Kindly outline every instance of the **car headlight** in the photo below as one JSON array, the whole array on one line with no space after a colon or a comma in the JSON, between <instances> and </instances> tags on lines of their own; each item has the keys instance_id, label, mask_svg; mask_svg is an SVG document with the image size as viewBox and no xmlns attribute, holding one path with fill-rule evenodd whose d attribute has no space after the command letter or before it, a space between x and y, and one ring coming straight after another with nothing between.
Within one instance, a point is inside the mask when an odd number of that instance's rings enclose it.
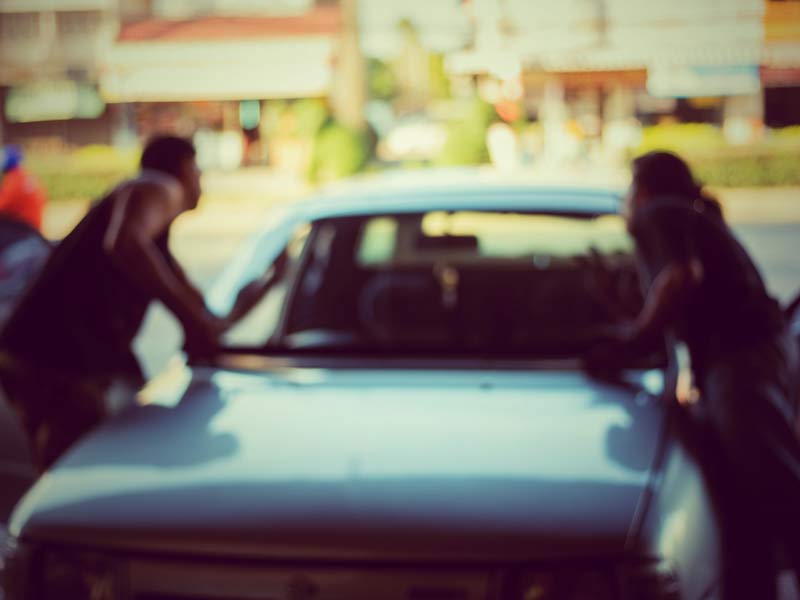
<instances>
[{"instance_id":1,"label":"car headlight","mask_svg":"<svg viewBox=\"0 0 800 600\"><path fill-rule=\"evenodd\" d=\"M598 569L569 569L549 571L532 571L524 572L516 578L514 597L523 600L679 600L681 596L680 583L674 569L667 561L649 560L628 564L615 572Z\"/></svg>"},{"instance_id":2,"label":"car headlight","mask_svg":"<svg viewBox=\"0 0 800 600\"><path fill-rule=\"evenodd\" d=\"M67 598L99 600L112 600L121 596L122 580L120 568L114 560L104 556L61 549L30 549L23 544L18 546L6 557L4 574L5 600L20 600L30 598Z\"/></svg>"},{"instance_id":3,"label":"car headlight","mask_svg":"<svg viewBox=\"0 0 800 600\"><path fill-rule=\"evenodd\" d=\"M615 600L613 579L610 573L599 570L571 570L544 572L530 572L524 573L518 578L517 592L514 596L522 600Z\"/></svg>"},{"instance_id":4,"label":"car headlight","mask_svg":"<svg viewBox=\"0 0 800 600\"><path fill-rule=\"evenodd\" d=\"M669 562L664 560L658 561L654 560L630 564L624 567L621 572L622 586L625 592L624 599L629 600L678 600L682 597L680 582L675 570Z\"/></svg>"}]
</instances>

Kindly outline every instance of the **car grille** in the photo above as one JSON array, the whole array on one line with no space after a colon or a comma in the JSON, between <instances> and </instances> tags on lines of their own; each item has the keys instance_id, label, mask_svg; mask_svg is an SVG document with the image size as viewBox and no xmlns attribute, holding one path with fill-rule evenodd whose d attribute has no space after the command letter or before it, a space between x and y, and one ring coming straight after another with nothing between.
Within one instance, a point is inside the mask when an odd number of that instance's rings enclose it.
<instances>
[{"instance_id":1,"label":"car grille","mask_svg":"<svg viewBox=\"0 0 800 600\"><path fill-rule=\"evenodd\" d=\"M128 577L129 597L135 600L310 600L347 599L352 600L381 598L387 600L478 600L492 596L500 575L489 570L406 568L358 568L233 566L225 565L154 561L137 561L128 564Z\"/></svg>"}]
</instances>

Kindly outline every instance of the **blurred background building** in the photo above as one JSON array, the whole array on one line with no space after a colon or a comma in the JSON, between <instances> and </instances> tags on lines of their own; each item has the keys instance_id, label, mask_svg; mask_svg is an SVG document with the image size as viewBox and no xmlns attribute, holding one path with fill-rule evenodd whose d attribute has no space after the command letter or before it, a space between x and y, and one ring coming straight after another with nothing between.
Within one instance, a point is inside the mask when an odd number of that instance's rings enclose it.
<instances>
[{"instance_id":1,"label":"blurred background building","mask_svg":"<svg viewBox=\"0 0 800 600\"><path fill-rule=\"evenodd\" d=\"M110 165L157 130L194 136L202 166L214 170L259 165L323 181L363 169L399 165L492 163L510 169L562 164L621 165L637 152L661 145L688 153L712 182L740 175L742 160L768 161L767 174L796 171L800 120L800 2L789 0L566 0L557 3L541 0L103 0L0 0L0 138L38 152L70 152L90 145Z\"/></svg>"},{"instance_id":2,"label":"blurred background building","mask_svg":"<svg viewBox=\"0 0 800 600\"><path fill-rule=\"evenodd\" d=\"M473 0L466 4L475 22L475 34L470 49L450 55L448 65L454 76L476 79L484 97L495 103L523 101L525 114L542 124L545 148L551 157L601 150L609 157L620 155L637 140L643 126L667 122L705 123L720 126L729 144L751 144L764 134L764 125L783 126L800 124L797 99L800 52L798 2L753 0L644 2L637 0L575 0L559 3L531 2L524 0Z\"/></svg>"},{"instance_id":3,"label":"blurred background building","mask_svg":"<svg viewBox=\"0 0 800 600\"><path fill-rule=\"evenodd\" d=\"M98 88L102 58L113 44L121 22L148 14L147 2L108 0L4 0L0 5L0 98L3 108L0 129L3 140L18 143L35 143L52 147L111 142L117 114L100 95Z\"/></svg>"},{"instance_id":4,"label":"blurred background building","mask_svg":"<svg viewBox=\"0 0 800 600\"><path fill-rule=\"evenodd\" d=\"M101 93L107 101L124 105L126 128L122 134L132 137L166 131L195 136L203 166L237 167L241 164L261 164L270 157L268 138L261 129L266 100L310 98L330 98L333 94L337 48L343 28L340 7L332 3L278 2L270 12L263 11L264 2L175 2L154 3L151 18L122 24L105 60L99 81ZM278 147L273 147L275 162L285 161ZM260 12L248 16L257 3L263 6Z\"/></svg>"}]
</instances>

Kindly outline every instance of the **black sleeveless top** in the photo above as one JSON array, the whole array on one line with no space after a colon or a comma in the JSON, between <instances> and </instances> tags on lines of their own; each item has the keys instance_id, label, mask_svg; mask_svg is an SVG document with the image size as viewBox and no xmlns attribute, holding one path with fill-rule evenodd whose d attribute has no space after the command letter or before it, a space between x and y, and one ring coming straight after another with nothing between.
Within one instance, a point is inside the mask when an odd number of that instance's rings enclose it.
<instances>
[{"instance_id":1,"label":"black sleeveless top","mask_svg":"<svg viewBox=\"0 0 800 600\"><path fill-rule=\"evenodd\" d=\"M780 305L768 293L757 267L722 219L703 207L702 202L695 203L679 198L666 197L653 200L637 213L632 230L639 254L652 280L668 263L697 261L702 267L702 280L689 297L675 332L688 346L696 375L702 377L703 370L730 351L745 348L785 331L786 325Z\"/></svg>"},{"instance_id":2,"label":"black sleeveless top","mask_svg":"<svg viewBox=\"0 0 800 600\"><path fill-rule=\"evenodd\" d=\"M124 377L142 383L143 375L131 346L153 298L113 262L102 246L109 225L117 196L113 192L94 205L72 232L56 247L41 273L22 298L0 335L0 348L23 360L30 361L39 366L69 371L78 375L94 377ZM168 250L168 228L156 243L170 265L174 265L174 260Z\"/></svg>"}]
</instances>

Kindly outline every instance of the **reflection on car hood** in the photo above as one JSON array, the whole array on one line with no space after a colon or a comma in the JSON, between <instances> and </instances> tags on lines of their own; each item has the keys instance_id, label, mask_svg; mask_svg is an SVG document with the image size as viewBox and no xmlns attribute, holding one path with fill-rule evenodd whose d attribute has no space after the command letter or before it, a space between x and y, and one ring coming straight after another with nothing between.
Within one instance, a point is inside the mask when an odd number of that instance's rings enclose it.
<instances>
[{"instance_id":1,"label":"reflection on car hood","mask_svg":"<svg viewBox=\"0 0 800 600\"><path fill-rule=\"evenodd\" d=\"M154 402L126 412L86 438L35 486L15 512L12 528L21 537L164 550L290 557L378 557L529 558L581 551L594 554L620 552L648 478L664 415L657 398L640 389L602 385L574 372L361 370L287 369L257 374L195 369L176 395L169 382L149 398Z\"/></svg>"}]
</instances>

